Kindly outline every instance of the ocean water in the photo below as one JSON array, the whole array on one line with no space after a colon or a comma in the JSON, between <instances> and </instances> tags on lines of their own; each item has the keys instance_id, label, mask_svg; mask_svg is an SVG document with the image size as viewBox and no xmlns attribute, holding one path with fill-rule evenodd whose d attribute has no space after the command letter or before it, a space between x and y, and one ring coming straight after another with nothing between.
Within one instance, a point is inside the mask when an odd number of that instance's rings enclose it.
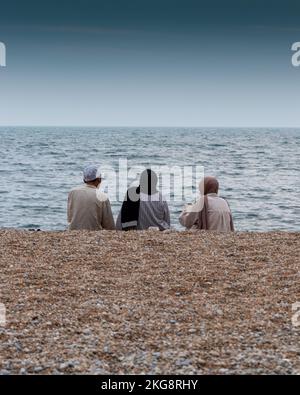
<instances>
[{"instance_id":1,"label":"ocean water","mask_svg":"<svg viewBox=\"0 0 300 395\"><path fill-rule=\"evenodd\" d=\"M268 231L277 230L300 231L300 129L191 128L73 128L0 127L0 227L11 227L24 229L37 228L44 230L59 230L67 228L66 211L68 190L81 183L83 166L92 162L117 168L119 158L127 158L129 167L135 165L204 166L205 174L217 176L220 182L220 194L229 201L233 214L236 229L246 231ZM183 206L188 201L170 201L172 226L179 229L178 217ZM116 216L120 208L120 202L112 202L113 214Z\"/></svg>"}]
</instances>

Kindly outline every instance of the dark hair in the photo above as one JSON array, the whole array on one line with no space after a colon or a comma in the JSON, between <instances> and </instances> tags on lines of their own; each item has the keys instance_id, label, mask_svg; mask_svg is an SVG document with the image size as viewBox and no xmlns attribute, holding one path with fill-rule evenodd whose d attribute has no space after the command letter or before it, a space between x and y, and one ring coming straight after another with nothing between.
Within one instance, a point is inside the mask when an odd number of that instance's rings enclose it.
<instances>
[{"instance_id":1,"label":"dark hair","mask_svg":"<svg viewBox=\"0 0 300 395\"><path fill-rule=\"evenodd\" d=\"M149 195L151 195L157 192L157 188L158 178L156 174L153 170L149 169L146 169L141 173L140 178L140 191Z\"/></svg>"}]
</instances>

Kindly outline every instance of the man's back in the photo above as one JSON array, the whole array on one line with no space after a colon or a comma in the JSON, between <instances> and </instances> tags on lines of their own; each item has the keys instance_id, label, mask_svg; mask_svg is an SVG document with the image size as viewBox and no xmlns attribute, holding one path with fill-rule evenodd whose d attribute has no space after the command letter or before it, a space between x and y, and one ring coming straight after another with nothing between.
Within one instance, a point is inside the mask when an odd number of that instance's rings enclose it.
<instances>
[{"instance_id":1,"label":"man's back","mask_svg":"<svg viewBox=\"0 0 300 395\"><path fill-rule=\"evenodd\" d=\"M96 230L107 229L111 230L115 229L115 226L111 210L110 202L105 194L100 192L96 187L92 185L85 184L76 188L75 188L69 193L68 202L68 214L69 230Z\"/></svg>"}]
</instances>

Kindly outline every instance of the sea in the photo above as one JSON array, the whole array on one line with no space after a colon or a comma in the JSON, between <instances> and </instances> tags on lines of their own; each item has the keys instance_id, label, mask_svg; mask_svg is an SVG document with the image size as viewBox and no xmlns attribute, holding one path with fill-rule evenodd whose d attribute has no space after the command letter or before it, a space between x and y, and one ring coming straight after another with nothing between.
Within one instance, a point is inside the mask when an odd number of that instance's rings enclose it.
<instances>
[{"instance_id":1,"label":"sea","mask_svg":"<svg viewBox=\"0 0 300 395\"><path fill-rule=\"evenodd\" d=\"M220 196L226 198L232 210L236 231L300 231L300 129L270 128L243 128L125 127L0 127L0 228L36 229L47 230L63 230L67 228L67 201L68 193L73 187L82 184L82 170L88 164L95 163L104 169L111 168L119 171L120 160L127 161L129 170L136 167L165 166L176 169L203 167L205 175L212 175L218 178L220 185ZM181 229L178 218L184 205L192 202L193 196L197 194L197 179L196 183L191 188L191 194L183 194L182 199L172 199L172 193L169 203L172 228ZM116 217L120 209L122 197L111 201L114 216ZM103 190L110 195L110 184L114 177L104 176L106 186Z\"/></svg>"}]
</instances>

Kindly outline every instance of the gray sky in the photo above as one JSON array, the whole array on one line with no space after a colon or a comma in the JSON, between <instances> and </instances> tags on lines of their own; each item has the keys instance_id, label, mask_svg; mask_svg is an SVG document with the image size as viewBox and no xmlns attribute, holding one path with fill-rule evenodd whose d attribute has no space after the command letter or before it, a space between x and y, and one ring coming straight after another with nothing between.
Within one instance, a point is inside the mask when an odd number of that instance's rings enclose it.
<instances>
[{"instance_id":1,"label":"gray sky","mask_svg":"<svg viewBox=\"0 0 300 395\"><path fill-rule=\"evenodd\" d=\"M300 126L299 112L300 104L300 68L294 68L291 63L291 44L300 40L300 3L296 1L258 1L234 0L223 1L175 0L81 1L11 1L1 5L0 20L0 40L7 46L7 68L0 68L0 125L17 125L164 126Z\"/></svg>"}]
</instances>

